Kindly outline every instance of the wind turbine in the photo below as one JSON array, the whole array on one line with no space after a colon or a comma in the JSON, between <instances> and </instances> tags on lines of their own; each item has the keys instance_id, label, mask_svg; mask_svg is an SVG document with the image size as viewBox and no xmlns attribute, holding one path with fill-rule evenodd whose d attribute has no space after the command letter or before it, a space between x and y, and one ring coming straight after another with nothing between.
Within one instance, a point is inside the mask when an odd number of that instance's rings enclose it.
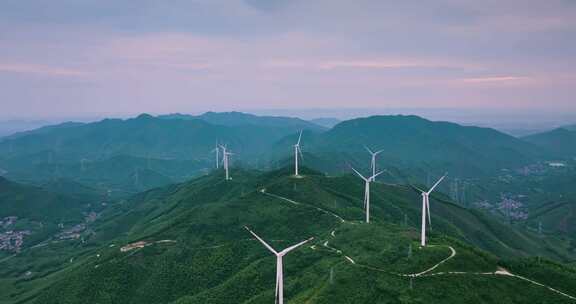
<instances>
[{"instance_id":1,"label":"wind turbine","mask_svg":"<svg viewBox=\"0 0 576 304\"><path fill-rule=\"evenodd\" d=\"M421 192L422 198L422 212L421 245L422 247L426 246L426 217L428 217L428 222L431 226L431 219L429 201L429 196L435 189L445 178L448 175L446 174L440 178L427 192L417 188Z\"/></svg>"},{"instance_id":2,"label":"wind turbine","mask_svg":"<svg viewBox=\"0 0 576 304\"><path fill-rule=\"evenodd\" d=\"M216 141L216 145L215 148L210 152L214 152L215 154L216 165L216 169L219 169L219 154L220 150L219 149L218 144Z\"/></svg>"},{"instance_id":3,"label":"wind turbine","mask_svg":"<svg viewBox=\"0 0 576 304\"><path fill-rule=\"evenodd\" d=\"M382 152L384 151L382 150L381 150L374 152L366 146L365 145L365 149L371 154L371 164L372 174L373 176L376 175L376 156ZM375 179L374 179L371 181L375 181Z\"/></svg>"},{"instance_id":4,"label":"wind turbine","mask_svg":"<svg viewBox=\"0 0 576 304\"><path fill-rule=\"evenodd\" d=\"M276 256L277 263L276 278L275 303L280 304L284 304L283 293L283 256L284 256L291 251L297 248L314 239L315 238L310 238L297 244L287 248L279 252L278 252L269 245L262 239L247 227L244 227L259 241L270 251Z\"/></svg>"},{"instance_id":5,"label":"wind turbine","mask_svg":"<svg viewBox=\"0 0 576 304\"><path fill-rule=\"evenodd\" d=\"M225 180L231 180L230 176L229 175L229 156L234 154L230 152L229 153L225 145L221 145L223 157L223 164L225 171Z\"/></svg>"},{"instance_id":6,"label":"wind turbine","mask_svg":"<svg viewBox=\"0 0 576 304\"><path fill-rule=\"evenodd\" d=\"M364 204L366 215L366 223L369 223L370 219L370 183L374 180L376 176L380 175L383 172L380 172L371 176L367 178L365 177L356 170L353 168L351 168L355 173L365 181L365 189Z\"/></svg>"},{"instance_id":7,"label":"wind turbine","mask_svg":"<svg viewBox=\"0 0 576 304\"><path fill-rule=\"evenodd\" d=\"M301 159L303 157L302 152L300 148L300 144L302 135L302 131L300 131L299 137L297 143L293 146L294 148L295 166L295 176L299 176L299 154Z\"/></svg>"},{"instance_id":8,"label":"wind turbine","mask_svg":"<svg viewBox=\"0 0 576 304\"><path fill-rule=\"evenodd\" d=\"M86 168L84 167L86 167L85 164L87 160L86 158L82 158L80 161L81 165L81 170L82 172L85 171Z\"/></svg>"}]
</instances>

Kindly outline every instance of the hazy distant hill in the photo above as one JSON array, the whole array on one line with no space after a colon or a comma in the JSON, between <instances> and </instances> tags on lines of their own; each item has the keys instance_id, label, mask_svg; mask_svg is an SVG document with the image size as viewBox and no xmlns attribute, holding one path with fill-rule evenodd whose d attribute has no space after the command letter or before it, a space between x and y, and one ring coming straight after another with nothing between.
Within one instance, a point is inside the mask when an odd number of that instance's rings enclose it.
<instances>
[{"instance_id":1,"label":"hazy distant hill","mask_svg":"<svg viewBox=\"0 0 576 304\"><path fill-rule=\"evenodd\" d=\"M351 175L337 178L329 178L303 168L304 179L289 178L290 168L263 174L247 171L236 172L232 181L225 183L220 172L184 183L143 193L107 211L94 227L95 234L86 245L77 245L74 262L63 261L63 271L56 271L45 277L43 269L33 279L18 281L12 263L0 273L6 272L6 285L22 303L137 303L141 304L170 303L271 303L274 297L274 257L242 228L246 224L279 249L312 236L316 239L285 257L285 297L291 303L419 303L422 298L428 303L522 303L569 303L567 299L546 289L509 276L481 275L476 273L493 272L502 267L567 292L575 290L576 274L565 266L546 260L515 260L524 254L564 255L563 248L550 248L549 241L499 223L488 216L456 206L444 200L442 194L434 195L431 202L433 229L430 241L434 246L423 249L418 248L420 196L408 187L373 184L373 223L363 224L362 204L363 184ZM412 283L419 288L410 288L410 279L397 274L422 272L437 264L439 268L429 271L440 275L414 278ZM475 245L514 259L503 262L493 255L479 249ZM121 251L121 246L137 241L144 247ZM459 275L441 275L446 272L464 272ZM30 260L31 266L42 262Z\"/></svg>"},{"instance_id":2,"label":"hazy distant hill","mask_svg":"<svg viewBox=\"0 0 576 304\"><path fill-rule=\"evenodd\" d=\"M314 123L297 118L276 116L260 116L239 112L207 112L197 116L182 114L171 114L158 116L159 118L168 119L182 119L186 120L195 119L199 119L216 125L233 126L243 126L248 125L266 127L270 127L286 129L292 132L303 130L324 131L325 127Z\"/></svg>"},{"instance_id":3,"label":"hazy distant hill","mask_svg":"<svg viewBox=\"0 0 576 304\"><path fill-rule=\"evenodd\" d=\"M235 158L249 160L266 153L271 144L301 127L267 126L250 124L231 126L217 125L198 119L166 119L156 118L149 115L142 115L136 118L124 120L116 119L107 119L99 122L62 127L54 127L32 132L0 143L0 158L9 159L30 157L36 162L79 161L83 159L101 159L116 155L126 155L167 159L213 159L211 152L217 141L227 144L237 154Z\"/></svg>"},{"instance_id":4,"label":"hazy distant hill","mask_svg":"<svg viewBox=\"0 0 576 304\"><path fill-rule=\"evenodd\" d=\"M57 179L45 180L38 184L38 186L44 189L48 189L52 192L58 193L84 201L89 202L95 202L104 198L106 198L107 193L86 185L82 184L70 179L62 178ZM111 193L112 195L115 193Z\"/></svg>"},{"instance_id":5,"label":"hazy distant hill","mask_svg":"<svg viewBox=\"0 0 576 304\"><path fill-rule=\"evenodd\" d=\"M309 120L311 122L316 124L327 128L331 128L341 122L341 120L334 118L318 118Z\"/></svg>"},{"instance_id":6,"label":"hazy distant hill","mask_svg":"<svg viewBox=\"0 0 576 304\"><path fill-rule=\"evenodd\" d=\"M543 149L549 151L555 155L563 157L572 157L576 156L576 132L565 128L559 128L548 132L532 135L522 138L525 140L538 146Z\"/></svg>"},{"instance_id":7,"label":"hazy distant hill","mask_svg":"<svg viewBox=\"0 0 576 304\"><path fill-rule=\"evenodd\" d=\"M25 136L30 135L42 134L46 134L50 132L55 130L68 128L82 126L80 125L84 125L84 123L76 122L65 122L58 124L45 126L27 131L18 132L4 138L4 140L14 139Z\"/></svg>"},{"instance_id":8,"label":"hazy distant hill","mask_svg":"<svg viewBox=\"0 0 576 304\"><path fill-rule=\"evenodd\" d=\"M379 157L379 165L384 166L414 167L419 166L435 168L436 172L447 171L456 175L475 175L489 173L508 168L515 168L533 162L543 156L544 152L537 147L516 138L489 128L467 127L447 122L434 122L415 116L375 116L355 119L342 122L327 132L309 137L305 137L302 143L304 152L308 152L331 162L336 171L348 170L348 164L368 166L370 156L363 147L367 146L374 150L384 150ZM294 141L293 136L280 142L278 146L285 146ZM315 163L306 163L313 166Z\"/></svg>"},{"instance_id":9,"label":"hazy distant hill","mask_svg":"<svg viewBox=\"0 0 576 304\"><path fill-rule=\"evenodd\" d=\"M30 130L44 126L50 124L48 121L36 120L0 120L0 137L12 135L12 134L26 130Z\"/></svg>"}]
</instances>

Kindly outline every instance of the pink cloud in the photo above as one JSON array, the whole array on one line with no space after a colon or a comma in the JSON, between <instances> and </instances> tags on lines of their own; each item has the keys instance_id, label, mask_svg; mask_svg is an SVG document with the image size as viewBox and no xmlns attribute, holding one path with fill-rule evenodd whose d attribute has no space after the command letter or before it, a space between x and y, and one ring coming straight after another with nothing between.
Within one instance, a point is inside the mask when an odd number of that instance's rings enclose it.
<instances>
[{"instance_id":1,"label":"pink cloud","mask_svg":"<svg viewBox=\"0 0 576 304\"><path fill-rule=\"evenodd\" d=\"M467 78L461 79L461 82L466 83L474 84L481 83L517 83L519 82L531 80L532 79L528 77L518 76L494 76L490 77L481 77Z\"/></svg>"},{"instance_id":2,"label":"pink cloud","mask_svg":"<svg viewBox=\"0 0 576 304\"><path fill-rule=\"evenodd\" d=\"M77 77L86 75L86 73L82 71L73 69L42 65L19 63L0 63L0 72L20 73L29 74L35 74L49 76L56 76Z\"/></svg>"},{"instance_id":3,"label":"pink cloud","mask_svg":"<svg viewBox=\"0 0 576 304\"><path fill-rule=\"evenodd\" d=\"M450 61L439 59L425 59L421 58L399 59L394 58L386 59L366 59L359 56L352 56L349 58L336 60L308 59L304 58L300 60L274 60L266 61L261 65L266 68L303 68L324 70L347 69L391 69L414 68L425 68L429 69L442 68L451 68L467 70L483 70L486 68L481 65L470 62L462 62Z\"/></svg>"}]
</instances>

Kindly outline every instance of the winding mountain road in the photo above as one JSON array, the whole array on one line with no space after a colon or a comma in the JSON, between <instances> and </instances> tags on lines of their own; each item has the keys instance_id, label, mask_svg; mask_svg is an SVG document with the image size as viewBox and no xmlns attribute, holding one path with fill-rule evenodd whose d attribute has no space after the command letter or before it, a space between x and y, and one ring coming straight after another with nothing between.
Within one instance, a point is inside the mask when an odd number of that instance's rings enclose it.
<instances>
[{"instance_id":1,"label":"winding mountain road","mask_svg":"<svg viewBox=\"0 0 576 304\"><path fill-rule=\"evenodd\" d=\"M448 272L432 272L437 268L452 259L457 255L457 251L452 246L434 245L429 245L429 247L445 247L449 248L451 252L449 256L431 267L421 272L404 274L400 273L393 273L384 269L357 263L352 257L344 254L342 250L329 246L329 241L325 240L321 245L327 249L340 255L347 261L354 266L404 277L410 277L414 278L419 277L429 277L451 275L467 275L490 276L503 276L521 280L546 289L559 295L576 301L576 297L558 290L552 287L535 281L519 275L516 275L503 268L499 267L495 272L460 272L456 271ZM314 208L324 213L332 215L342 223L347 222L343 218L334 213L312 205L298 202L282 196L266 192L264 188L259 191L264 195L288 202L294 205L303 205ZM329 233L332 238L336 238L336 228ZM317 250L316 246L311 246L311 250Z\"/></svg>"}]
</instances>

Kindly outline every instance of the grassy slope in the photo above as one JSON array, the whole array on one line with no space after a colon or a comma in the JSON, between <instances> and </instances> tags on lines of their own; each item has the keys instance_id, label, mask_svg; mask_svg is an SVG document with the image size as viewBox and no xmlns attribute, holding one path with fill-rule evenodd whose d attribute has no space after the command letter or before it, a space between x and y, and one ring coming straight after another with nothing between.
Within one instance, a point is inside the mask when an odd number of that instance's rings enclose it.
<instances>
[{"instance_id":1,"label":"grassy slope","mask_svg":"<svg viewBox=\"0 0 576 304\"><path fill-rule=\"evenodd\" d=\"M570 303L557 295L513 278L476 275L425 277L414 278L413 284L417 289L409 289L409 279L395 274L423 271L450 255L449 245L456 249L457 255L436 270L445 271L494 272L499 263L496 257L456 239L464 237L471 230L441 218L450 215L467 216L471 226L487 225L487 219L450 204L432 200L434 231L430 242L439 246L419 249L417 245L418 231L413 226L417 224L418 197L408 189L374 185L373 224L367 225L360 223L362 185L351 177L331 178L309 175L304 179L285 178L286 172L281 171L259 176L250 174L236 175L232 182L222 182L220 176L208 176L183 184L144 193L119 206L103 219L91 244L96 249L82 255L61 274L54 277L54 285L34 298L35 303L266 303L273 301L274 271L274 258L259 244L251 239L242 226L247 224L279 249L311 236L315 236L314 249L306 246L288 255L285 261L285 297L295 303L460 303L464 300L473 303ZM539 281L552 282L572 276L569 271L544 263L536 266ZM168 239L176 242L155 243L142 249L124 253L119 252L118 246L135 240L158 241ZM255 191L263 187L270 193L285 196L302 203L298 205ZM514 248L507 253L502 244L490 249L512 255L521 252L523 248ZM560 286L565 291L576 290L575 280ZM504 232L491 233L486 229L487 238L499 240ZM326 211L334 212L345 219L345 224ZM408 227L398 222L408 213ZM409 259L406 252L411 243L414 253ZM343 255L351 256L357 264L350 264ZM339 248L341 254L329 248ZM333 268L333 280L328 279ZM322 246L328 240L329 247ZM519 233L510 228L510 233ZM513 292L522 289L522 293Z\"/></svg>"}]
</instances>

